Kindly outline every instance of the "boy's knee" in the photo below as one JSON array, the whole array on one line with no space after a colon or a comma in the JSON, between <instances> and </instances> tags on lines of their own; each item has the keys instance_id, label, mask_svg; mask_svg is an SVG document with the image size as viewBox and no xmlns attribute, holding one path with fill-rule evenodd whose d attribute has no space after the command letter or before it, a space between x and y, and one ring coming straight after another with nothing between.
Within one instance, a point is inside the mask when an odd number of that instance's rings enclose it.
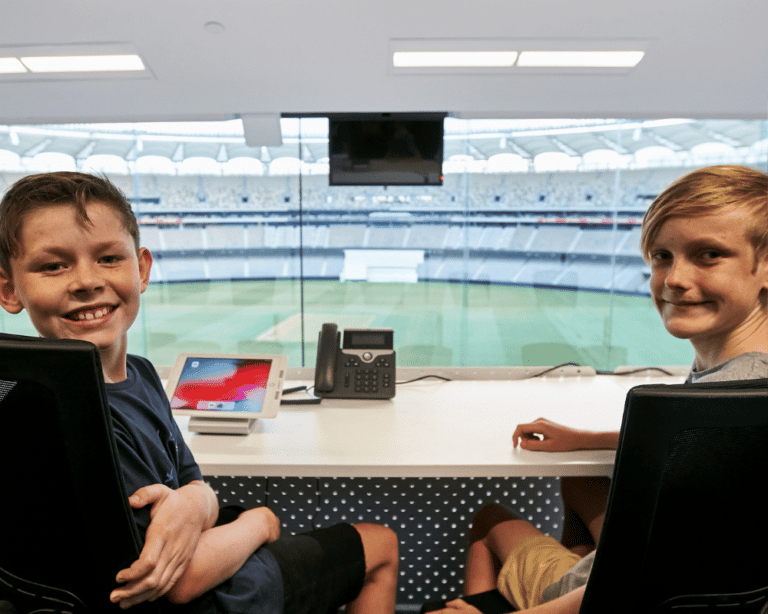
<instances>
[{"instance_id":1,"label":"boy's knee","mask_svg":"<svg viewBox=\"0 0 768 614\"><path fill-rule=\"evenodd\" d=\"M469 538L471 543L483 540L494 527L503 522L518 519L515 515L499 504L493 503L482 508L474 518L470 531Z\"/></svg>"},{"instance_id":2,"label":"boy's knee","mask_svg":"<svg viewBox=\"0 0 768 614\"><path fill-rule=\"evenodd\" d=\"M393 566L397 567L399 560L399 541L396 533L391 529L382 525L365 523L353 525L360 535L366 559L366 566L370 568L385 565Z\"/></svg>"},{"instance_id":3,"label":"boy's knee","mask_svg":"<svg viewBox=\"0 0 768 614\"><path fill-rule=\"evenodd\" d=\"M397 535L394 530L382 525L375 525L376 527L377 539L383 551L387 553L389 559L396 561L399 561L399 540Z\"/></svg>"}]
</instances>

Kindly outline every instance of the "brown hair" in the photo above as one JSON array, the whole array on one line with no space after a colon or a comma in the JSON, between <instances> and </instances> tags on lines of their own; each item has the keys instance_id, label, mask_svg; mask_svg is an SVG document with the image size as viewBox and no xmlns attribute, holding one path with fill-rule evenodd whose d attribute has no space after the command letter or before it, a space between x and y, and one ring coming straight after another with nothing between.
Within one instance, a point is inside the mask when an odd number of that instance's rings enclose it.
<instances>
[{"instance_id":1,"label":"brown hair","mask_svg":"<svg viewBox=\"0 0 768 614\"><path fill-rule=\"evenodd\" d=\"M655 199L646 212L642 223L641 240L641 252L646 261L650 260L650 249L663 224L672 217L686 217L703 216L739 210L747 214L747 228L755 253L756 260L768 258L768 175L748 167L732 165L722 165L703 168L684 175L672 183Z\"/></svg>"},{"instance_id":2,"label":"brown hair","mask_svg":"<svg viewBox=\"0 0 768 614\"><path fill-rule=\"evenodd\" d=\"M52 205L73 205L83 225L91 224L85 206L96 201L112 208L121 219L126 230L133 238L136 249L139 250L139 231L138 224L130 204L123 193L105 177L76 172L63 171L30 175L19 180L8 189L0 202L0 267L10 274L10 258L18 256L20 248L19 238L24 218L29 212Z\"/></svg>"}]
</instances>

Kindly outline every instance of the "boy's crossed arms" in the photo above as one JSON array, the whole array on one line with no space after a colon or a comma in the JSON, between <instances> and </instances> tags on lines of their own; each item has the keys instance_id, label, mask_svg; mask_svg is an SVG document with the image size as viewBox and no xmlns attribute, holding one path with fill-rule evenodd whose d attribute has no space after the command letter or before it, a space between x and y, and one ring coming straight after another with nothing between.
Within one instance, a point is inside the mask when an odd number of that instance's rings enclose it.
<instances>
[{"instance_id":1,"label":"boy's crossed arms","mask_svg":"<svg viewBox=\"0 0 768 614\"><path fill-rule=\"evenodd\" d=\"M175 491L159 483L141 488L128 499L133 508L151 507L151 520L140 557L127 569L121 570L117 575L117 581L125 585L111 593L110 599L125 608L147 600L152 601L166 594L173 603L187 603L232 576L259 546L277 539L280 533L279 519L267 508L256 508L242 513L234 522L218 527L214 527L218 514L218 503L214 491L202 481L195 480ZM221 552L226 552L228 556L222 557Z\"/></svg>"}]
</instances>

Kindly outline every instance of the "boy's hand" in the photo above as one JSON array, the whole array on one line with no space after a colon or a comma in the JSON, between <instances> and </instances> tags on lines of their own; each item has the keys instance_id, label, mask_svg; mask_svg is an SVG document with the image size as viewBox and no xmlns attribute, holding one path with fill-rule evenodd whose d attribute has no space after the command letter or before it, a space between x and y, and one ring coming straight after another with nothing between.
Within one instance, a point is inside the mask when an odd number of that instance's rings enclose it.
<instances>
[{"instance_id":1,"label":"boy's hand","mask_svg":"<svg viewBox=\"0 0 768 614\"><path fill-rule=\"evenodd\" d=\"M590 449L617 449L619 437L619 431L603 432L597 432L575 429L555 423L543 418L539 418L530 423L518 425L512 437L514 446L527 450L536 451L559 452Z\"/></svg>"},{"instance_id":2,"label":"boy's hand","mask_svg":"<svg viewBox=\"0 0 768 614\"><path fill-rule=\"evenodd\" d=\"M281 529L279 519L272 510L266 507L259 507L244 511L240 516L252 516L258 527L263 533L263 543L270 543L275 541L279 538Z\"/></svg>"},{"instance_id":3,"label":"boy's hand","mask_svg":"<svg viewBox=\"0 0 768 614\"><path fill-rule=\"evenodd\" d=\"M514 445L526 450L555 452L576 450L584 447L583 432L557 424L543 418L539 418L531 423L518 425L512 437Z\"/></svg>"},{"instance_id":4,"label":"boy's hand","mask_svg":"<svg viewBox=\"0 0 768 614\"><path fill-rule=\"evenodd\" d=\"M115 579L124 586L112 592L110 599L124 609L145 601L154 601L169 591L183 573L196 549L200 535L208 519L202 515L197 494L183 487L175 491L159 483L138 489L128 500L132 508L141 508L151 504L151 521L146 533L144 546L139 558L129 568L120 571Z\"/></svg>"}]
</instances>

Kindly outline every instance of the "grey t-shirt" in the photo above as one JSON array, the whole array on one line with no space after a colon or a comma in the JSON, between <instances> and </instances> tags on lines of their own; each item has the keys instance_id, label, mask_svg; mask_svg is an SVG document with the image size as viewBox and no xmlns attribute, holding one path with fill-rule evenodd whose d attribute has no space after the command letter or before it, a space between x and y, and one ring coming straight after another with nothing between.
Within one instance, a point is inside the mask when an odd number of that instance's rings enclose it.
<instances>
[{"instance_id":1,"label":"grey t-shirt","mask_svg":"<svg viewBox=\"0 0 768 614\"><path fill-rule=\"evenodd\" d=\"M744 380L768 378L768 354L760 352L747 352L709 369L699 372L692 370L687 378L685 383L695 383ZM586 584L595 558L595 551L587 555L575 565L558 581L546 587L542 593L542 602L550 601Z\"/></svg>"},{"instance_id":2,"label":"grey t-shirt","mask_svg":"<svg viewBox=\"0 0 768 614\"><path fill-rule=\"evenodd\" d=\"M727 381L759 379L768 377L768 354L760 352L747 352L709 369L699 372L695 371L695 364L686 381L688 383Z\"/></svg>"}]
</instances>

